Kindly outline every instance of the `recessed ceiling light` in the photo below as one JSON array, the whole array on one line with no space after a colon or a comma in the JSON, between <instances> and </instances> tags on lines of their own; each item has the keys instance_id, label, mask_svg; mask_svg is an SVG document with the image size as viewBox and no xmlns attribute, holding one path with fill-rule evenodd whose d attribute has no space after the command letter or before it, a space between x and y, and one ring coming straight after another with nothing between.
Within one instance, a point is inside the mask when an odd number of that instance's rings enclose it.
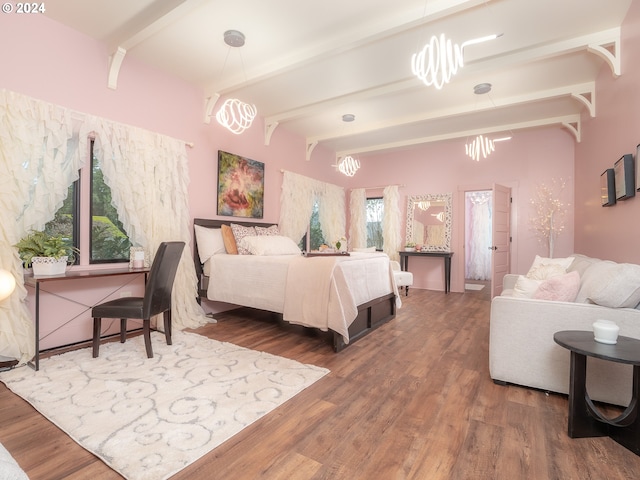
<instances>
[{"instance_id":1,"label":"recessed ceiling light","mask_svg":"<svg viewBox=\"0 0 640 480\"><path fill-rule=\"evenodd\" d=\"M242 47L245 43L245 35L241 32L237 30L228 30L224 32L224 41L228 46L235 47Z\"/></svg>"},{"instance_id":2,"label":"recessed ceiling light","mask_svg":"<svg viewBox=\"0 0 640 480\"><path fill-rule=\"evenodd\" d=\"M481 83L474 86L474 93L477 94L485 94L491 91L492 87L493 86L489 83Z\"/></svg>"},{"instance_id":3,"label":"recessed ceiling light","mask_svg":"<svg viewBox=\"0 0 640 480\"><path fill-rule=\"evenodd\" d=\"M355 120L355 115L353 114L344 114L342 117L343 122L351 122Z\"/></svg>"}]
</instances>

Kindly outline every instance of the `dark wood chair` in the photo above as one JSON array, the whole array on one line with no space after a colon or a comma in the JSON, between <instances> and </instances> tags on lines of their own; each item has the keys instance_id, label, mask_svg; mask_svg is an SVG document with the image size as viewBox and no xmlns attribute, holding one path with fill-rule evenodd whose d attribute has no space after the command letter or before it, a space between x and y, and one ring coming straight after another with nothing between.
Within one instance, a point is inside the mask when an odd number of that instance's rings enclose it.
<instances>
[{"instance_id":1,"label":"dark wood chair","mask_svg":"<svg viewBox=\"0 0 640 480\"><path fill-rule=\"evenodd\" d=\"M123 344L126 339L126 333L127 319L143 319L143 332L147 355L151 359L153 355L150 334L150 320L152 316L162 313L164 318L164 328L167 344L171 346L171 295L177 269L185 244L184 242L162 242L158 248L149 274L144 297L124 297L100 304L92 308L92 315L94 319L93 332L93 358L98 357L101 334L101 318L121 318L120 340Z\"/></svg>"}]
</instances>

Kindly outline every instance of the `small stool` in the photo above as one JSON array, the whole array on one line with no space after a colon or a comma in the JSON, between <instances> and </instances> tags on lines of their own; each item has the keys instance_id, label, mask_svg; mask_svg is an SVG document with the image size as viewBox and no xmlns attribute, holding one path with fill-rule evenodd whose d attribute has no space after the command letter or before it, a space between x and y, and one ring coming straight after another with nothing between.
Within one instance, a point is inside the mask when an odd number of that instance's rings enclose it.
<instances>
[{"instance_id":1,"label":"small stool","mask_svg":"<svg viewBox=\"0 0 640 480\"><path fill-rule=\"evenodd\" d=\"M396 284L400 291L405 286L405 296L408 296L408 292L409 286L413 285L413 273L406 271L402 271L399 262L395 261L391 261L391 264Z\"/></svg>"}]
</instances>

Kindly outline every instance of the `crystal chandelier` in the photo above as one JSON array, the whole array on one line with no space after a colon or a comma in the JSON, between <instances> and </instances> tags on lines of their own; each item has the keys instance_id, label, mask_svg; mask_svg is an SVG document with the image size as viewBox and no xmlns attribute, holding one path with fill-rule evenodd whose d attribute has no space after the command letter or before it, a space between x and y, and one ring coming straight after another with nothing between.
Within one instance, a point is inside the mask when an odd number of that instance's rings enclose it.
<instances>
[{"instance_id":1,"label":"crystal chandelier","mask_svg":"<svg viewBox=\"0 0 640 480\"><path fill-rule=\"evenodd\" d=\"M425 85L429 86L434 85L437 89L441 89L445 83L449 83L451 79L464 65L464 48L470 45L480 43L498 38L500 35L495 34L466 41L461 45L455 44L450 40L446 39L445 35L442 34L438 37L434 35L426 45L417 53L413 54L411 62L413 74L417 76Z\"/></svg>"}]
</instances>

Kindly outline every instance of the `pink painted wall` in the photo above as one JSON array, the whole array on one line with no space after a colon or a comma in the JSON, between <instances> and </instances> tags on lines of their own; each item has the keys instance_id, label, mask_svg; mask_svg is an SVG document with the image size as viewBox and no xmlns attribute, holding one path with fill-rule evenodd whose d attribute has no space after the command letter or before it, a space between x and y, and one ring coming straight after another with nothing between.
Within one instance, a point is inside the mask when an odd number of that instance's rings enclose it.
<instances>
[{"instance_id":1,"label":"pink painted wall","mask_svg":"<svg viewBox=\"0 0 640 480\"><path fill-rule=\"evenodd\" d=\"M634 197L610 207L601 207L599 178L602 172L613 165L622 155L636 152L636 146L640 141L640 26L640 2L633 1L622 26L621 58L622 76L614 78L608 66L602 69L596 84L596 118L583 117L582 142L576 146L576 217L575 234L576 251L600 258L623 262L640 263L640 249L637 244L640 233L640 196Z\"/></svg>"},{"instance_id":2,"label":"pink painted wall","mask_svg":"<svg viewBox=\"0 0 640 480\"><path fill-rule=\"evenodd\" d=\"M432 193L453 193L452 272L452 291L464 291L464 191L490 189L494 183L510 187L513 195L512 220L512 273L526 273L536 254L548 256L547 245L540 243L531 228L528 219L532 211L530 201L537 186L543 183L550 186L553 178L566 180L566 186L559 199L568 206L565 231L558 237L554 257L565 256L573 252L573 217L574 137L566 131L557 128L514 132L512 140L498 143L495 150L488 159L477 162L465 155L465 139L426 145L402 152L384 153L361 158L362 167L349 182L351 188L392 184L405 185L400 189L403 216L402 227L404 232L406 213L406 204L408 196ZM442 260L438 259L418 259L410 258L410 268L414 275L414 286L418 288L444 289Z\"/></svg>"}]
</instances>

